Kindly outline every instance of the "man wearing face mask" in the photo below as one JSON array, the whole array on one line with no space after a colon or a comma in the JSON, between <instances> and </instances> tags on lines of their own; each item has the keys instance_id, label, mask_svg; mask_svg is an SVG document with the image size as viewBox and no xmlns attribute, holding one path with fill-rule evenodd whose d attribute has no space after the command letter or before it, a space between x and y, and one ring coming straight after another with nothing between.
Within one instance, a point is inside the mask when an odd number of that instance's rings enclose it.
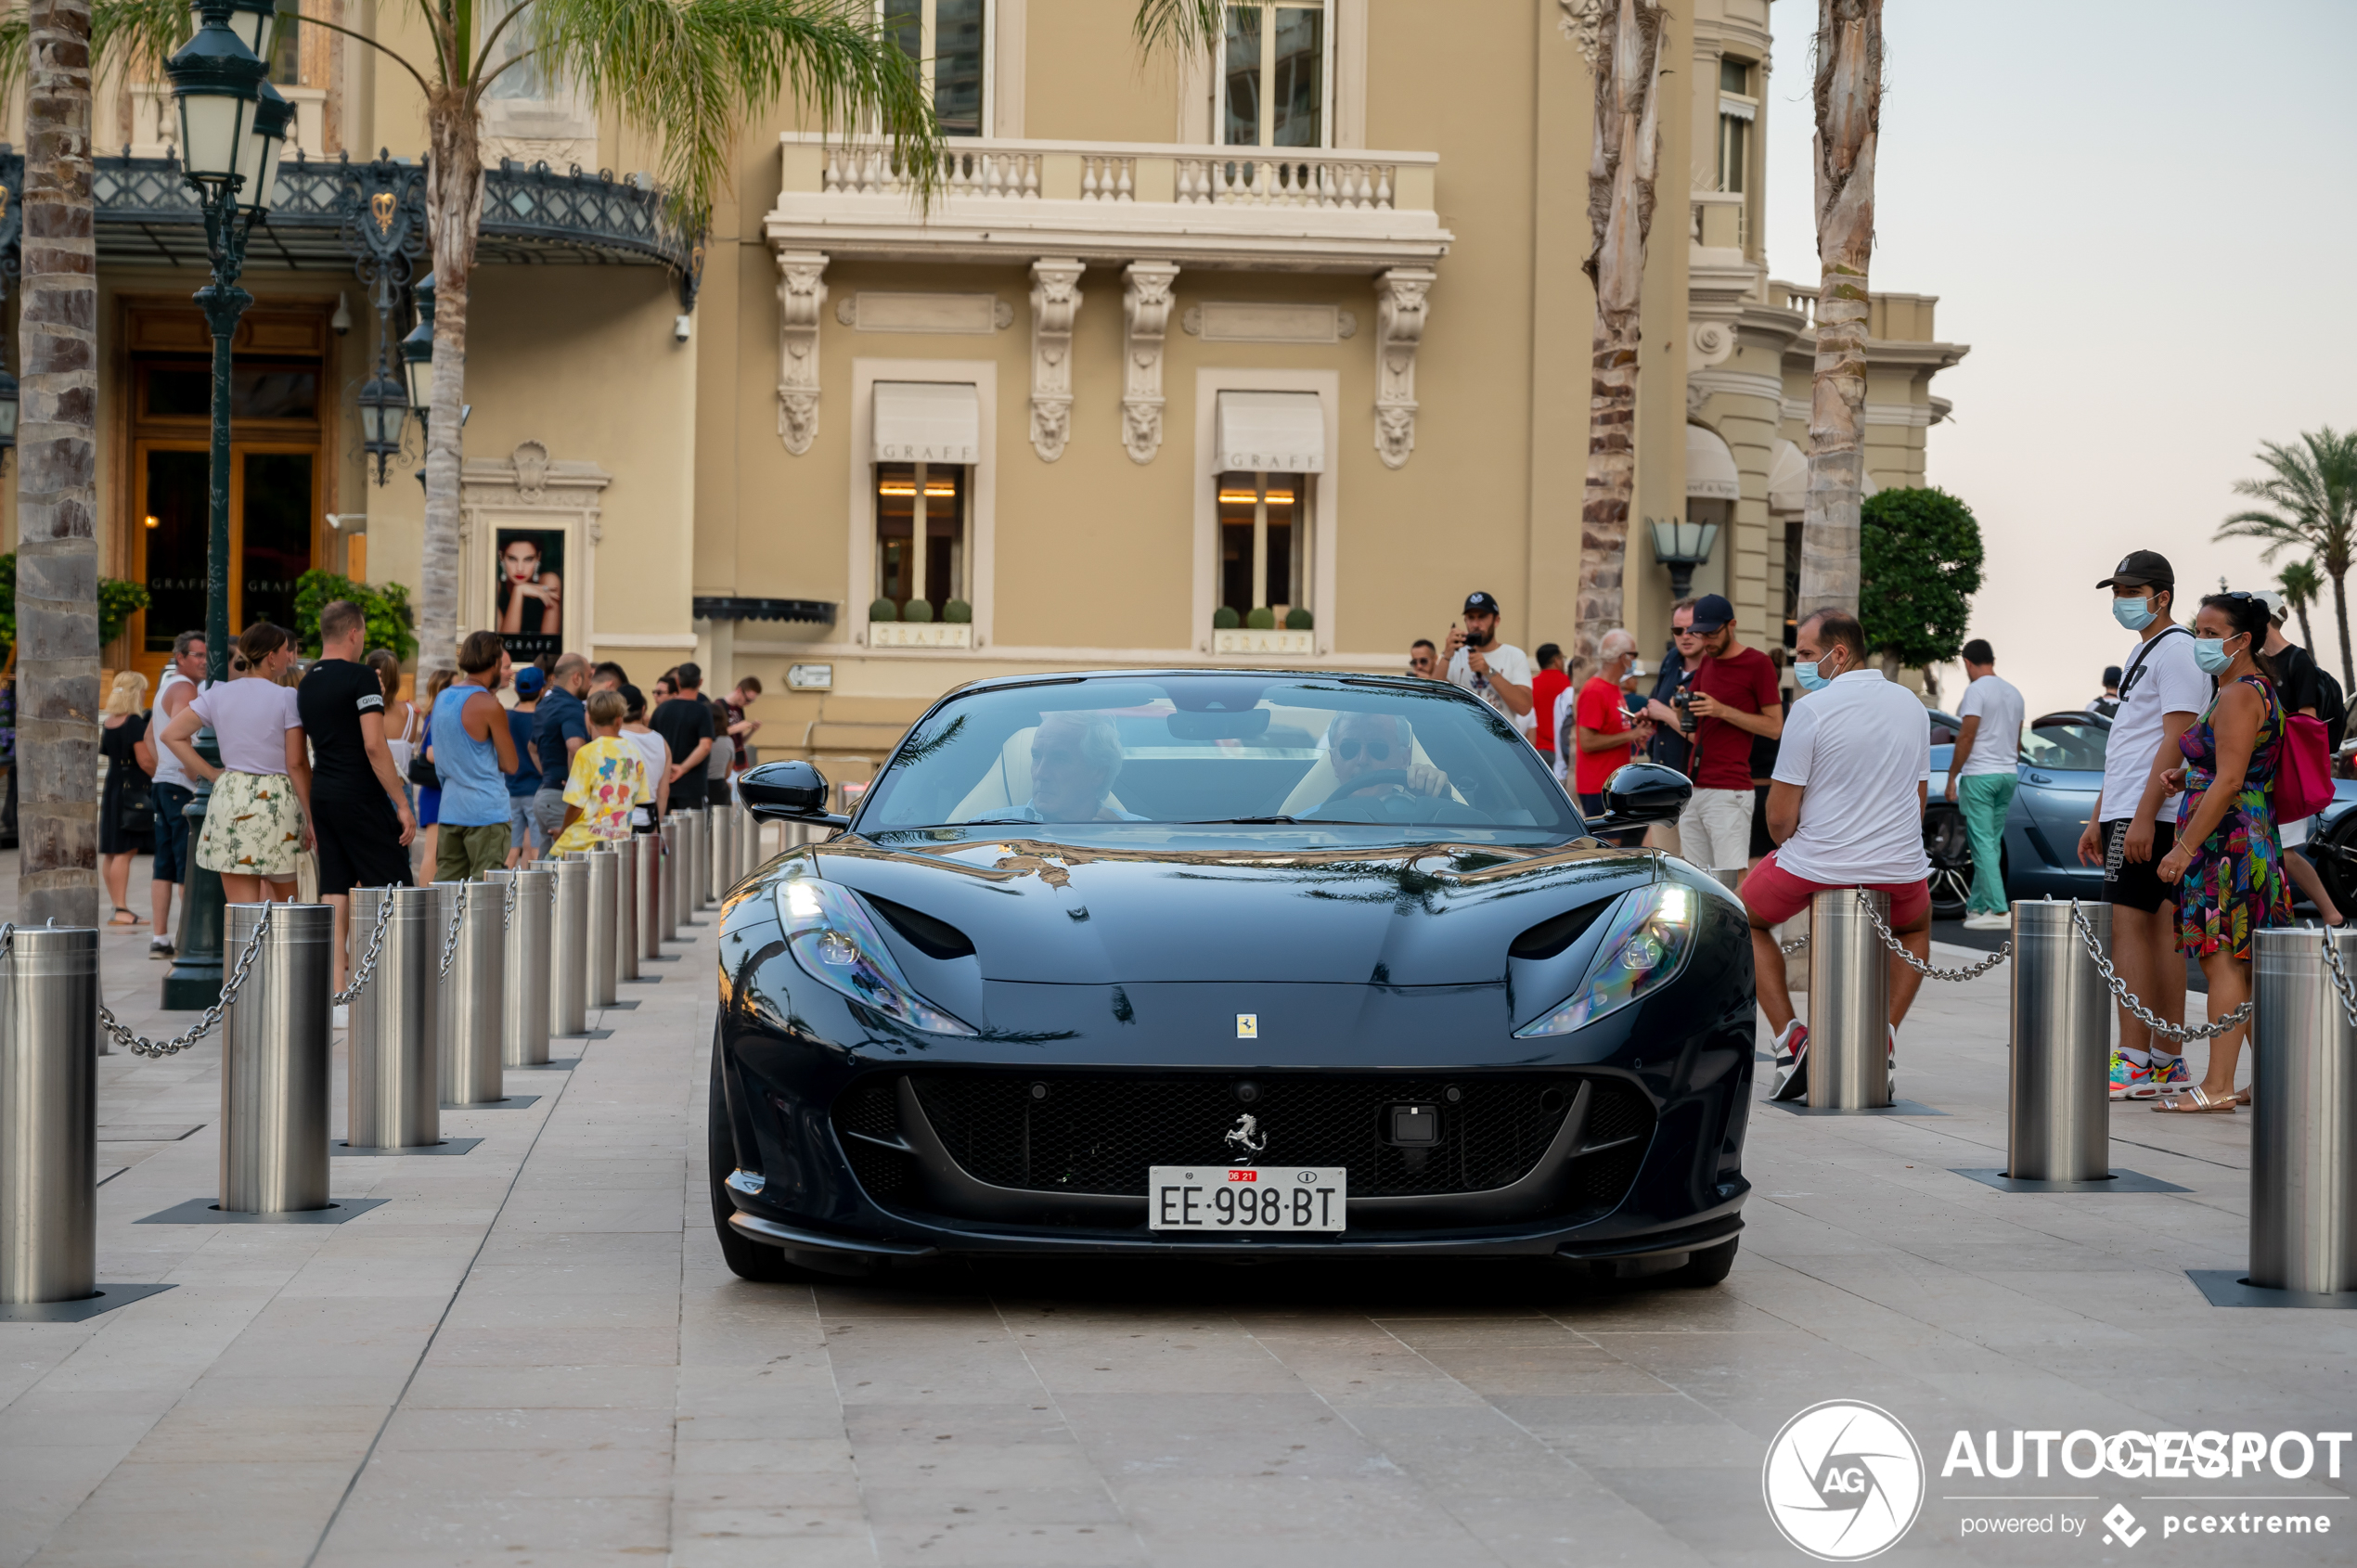
<instances>
[{"instance_id":1,"label":"man wearing face mask","mask_svg":"<svg viewBox=\"0 0 2357 1568\"><path fill-rule=\"evenodd\" d=\"M1918 961L1929 960L1930 907L1922 821L1930 771L1929 713L1913 694L1867 664L1863 631L1853 615L1826 608L1808 615L1797 628L1795 675L1805 692L1784 725L1767 809L1769 832L1778 846L1745 878L1738 892L1750 916L1758 1002L1775 1035L1776 1099L1798 1099L1807 1093L1807 1029L1794 1015L1774 927L1802 912L1819 891L1864 887L1887 893L1890 928ZM1895 1034L1921 983L1921 975L1894 953L1889 959L1889 1051L1895 1057Z\"/></svg>"},{"instance_id":2,"label":"man wearing face mask","mask_svg":"<svg viewBox=\"0 0 2357 1568\"><path fill-rule=\"evenodd\" d=\"M2080 862L2105 867L2105 896L2112 910L2111 958L2123 984L2168 1023L2183 1023L2185 983L2174 890L2155 873L2174 844L2177 795L2164 787L2147 798L2147 783L2179 765L2179 739L2210 701L2215 685L2196 662L2193 636L2172 621L2174 578L2171 564L2156 551L2132 551L2097 587L2111 591L2114 618L2138 637L2123 663L2119 704L2106 742L2105 776L2100 800L2077 845ZM2112 1099L2142 1099L2191 1083L2182 1057L2124 1008L2110 1074Z\"/></svg>"}]
</instances>

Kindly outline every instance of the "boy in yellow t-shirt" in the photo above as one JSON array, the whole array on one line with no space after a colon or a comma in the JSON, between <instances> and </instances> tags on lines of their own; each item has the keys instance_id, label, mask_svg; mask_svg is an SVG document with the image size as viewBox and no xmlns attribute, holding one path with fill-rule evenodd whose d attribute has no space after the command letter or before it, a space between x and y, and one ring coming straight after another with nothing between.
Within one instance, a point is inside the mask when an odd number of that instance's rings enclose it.
<instances>
[{"instance_id":1,"label":"boy in yellow t-shirt","mask_svg":"<svg viewBox=\"0 0 2357 1568\"><path fill-rule=\"evenodd\" d=\"M637 749L617 734L625 712L625 701L617 691L602 690L588 697L586 716L592 738L574 753L562 799L566 808L562 830L550 853L586 850L600 843L624 842L632 837L631 807L652 800L644 765Z\"/></svg>"}]
</instances>

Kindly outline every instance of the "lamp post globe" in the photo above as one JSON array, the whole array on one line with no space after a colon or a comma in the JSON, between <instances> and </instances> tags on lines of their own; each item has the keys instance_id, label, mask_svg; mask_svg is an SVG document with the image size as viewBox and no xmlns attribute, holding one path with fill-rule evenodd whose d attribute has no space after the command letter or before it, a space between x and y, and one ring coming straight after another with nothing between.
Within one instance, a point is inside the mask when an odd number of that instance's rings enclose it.
<instances>
[{"instance_id":1,"label":"lamp post globe","mask_svg":"<svg viewBox=\"0 0 2357 1568\"><path fill-rule=\"evenodd\" d=\"M230 0L225 24L256 57L267 62L277 41L277 0ZM205 5L200 1L189 6L192 30L203 26Z\"/></svg>"},{"instance_id":2,"label":"lamp post globe","mask_svg":"<svg viewBox=\"0 0 2357 1568\"><path fill-rule=\"evenodd\" d=\"M388 458L399 451L410 405L404 384L390 374L390 366L380 362L376 375L362 386L357 397L365 453L377 460L377 482L380 488L387 482Z\"/></svg>"},{"instance_id":3,"label":"lamp post globe","mask_svg":"<svg viewBox=\"0 0 2357 1568\"><path fill-rule=\"evenodd\" d=\"M202 0L195 34L165 65L180 116L183 174L198 194L204 219L213 281L195 294L213 335L206 631L208 675L215 683L226 678L229 649L230 475L231 341L252 297L238 285L248 235L268 205L276 182L277 152L289 126L290 106L266 85L267 66L254 45L268 46L275 23L275 0ZM200 1009L217 1001L224 978L225 906L220 879L192 854L187 875L184 942L163 985L162 1006L170 1009ZM212 790L202 778L187 808L191 846L200 844ZM196 739L196 751L211 767L219 767L218 740L208 726Z\"/></svg>"}]
</instances>

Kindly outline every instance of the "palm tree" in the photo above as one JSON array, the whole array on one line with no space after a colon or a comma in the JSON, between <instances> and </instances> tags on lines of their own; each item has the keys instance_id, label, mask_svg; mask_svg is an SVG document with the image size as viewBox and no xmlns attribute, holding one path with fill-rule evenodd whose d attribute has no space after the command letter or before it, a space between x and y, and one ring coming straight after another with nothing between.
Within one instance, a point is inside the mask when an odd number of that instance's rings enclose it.
<instances>
[{"instance_id":1,"label":"palm tree","mask_svg":"<svg viewBox=\"0 0 2357 1568\"><path fill-rule=\"evenodd\" d=\"M1809 482L1803 521L1800 605L1859 605L1865 349L1869 310L1869 266L1874 236L1874 174L1882 84L1882 0L1819 0L1819 25L1815 44L1815 202L1822 278L1815 310L1817 339L1810 428Z\"/></svg>"},{"instance_id":2,"label":"palm tree","mask_svg":"<svg viewBox=\"0 0 2357 1568\"><path fill-rule=\"evenodd\" d=\"M2286 603L2296 615L2301 631L2301 646L2312 652L2313 643L2308 610L2322 587L2322 579L2312 560L2292 562L2284 568L2278 575L2278 582Z\"/></svg>"},{"instance_id":3,"label":"palm tree","mask_svg":"<svg viewBox=\"0 0 2357 1568\"><path fill-rule=\"evenodd\" d=\"M1595 289L1596 306L1592 337L1591 412L1573 664L1575 677L1594 666L1604 635L1623 623L1623 583L1635 463L1635 420L1640 365L1642 289L1659 158L1658 91L1665 14L1659 0L1615 0L1601 32L1595 61L1594 116L1588 185L1593 246L1583 268Z\"/></svg>"},{"instance_id":4,"label":"palm tree","mask_svg":"<svg viewBox=\"0 0 2357 1568\"><path fill-rule=\"evenodd\" d=\"M2357 676L2353 676L2346 579L2351 564L2353 534L2357 534L2357 431L2338 434L2327 427L2303 434L2296 446L2263 442L2258 458L2270 471L2268 478L2235 481L2234 492L2263 503L2261 508L2232 513L2217 530L2216 538L2242 537L2265 541L2260 559L2269 561L2287 547L2307 551L2331 582L2345 688L2357 690Z\"/></svg>"}]
</instances>

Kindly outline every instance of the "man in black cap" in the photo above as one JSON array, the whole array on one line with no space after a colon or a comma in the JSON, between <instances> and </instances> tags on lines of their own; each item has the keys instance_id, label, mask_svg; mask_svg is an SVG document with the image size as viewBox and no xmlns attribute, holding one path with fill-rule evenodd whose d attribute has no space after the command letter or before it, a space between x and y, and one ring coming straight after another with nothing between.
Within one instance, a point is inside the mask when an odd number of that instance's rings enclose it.
<instances>
[{"instance_id":1,"label":"man in black cap","mask_svg":"<svg viewBox=\"0 0 2357 1568\"><path fill-rule=\"evenodd\" d=\"M1489 702L1528 740L1536 728L1530 660L1520 648L1495 640L1500 608L1491 594L1476 590L1464 600L1462 626L1452 625L1447 645L1448 680Z\"/></svg>"},{"instance_id":2,"label":"man in black cap","mask_svg":"<svg viewBox=\"0 0 2357 1568\"><path fill-rule=\"evenodd\" d=\"M2210 700L2215 684L2195 662L2193 636L2172 621L2174 580L2170 562L2155 551L2132 551L2097 587L2110 591L2114 618L2137 637L2121 672L2119 703L2107 739L2103 793L2077 845L2080 862L2105 867L2105 895L2112 909L2111 957L2122 983L2157 1016L2174 1025L2184 1018L2185 967L2179 954L2175 890L2157 877L2156 868L2173 847L2176 797L2167 790L2166 777L2181 761L2178 739ZM2181 1054L2121 1008L2119 1042L2111 1063L2111 1098L2142 1099L2192 1084Z\"/></svg>"}]
</instances>

